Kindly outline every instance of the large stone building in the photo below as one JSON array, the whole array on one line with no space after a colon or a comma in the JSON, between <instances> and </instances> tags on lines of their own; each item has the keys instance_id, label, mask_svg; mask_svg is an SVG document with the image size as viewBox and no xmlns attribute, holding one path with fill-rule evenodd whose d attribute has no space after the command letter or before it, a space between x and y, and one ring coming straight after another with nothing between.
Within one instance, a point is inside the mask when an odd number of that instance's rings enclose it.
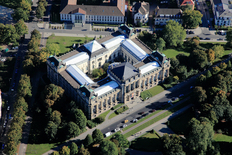
<instances>
[{"instance_id":1,"label":"large stone building","mask_svg":"<svg viewBox=\"0 0 232 155\"><path fill-rule=\"evenodd\" d=\"M77 4L77 0L62 0L60 10L60 20L65 22L78 23L84 24L87 23L103 23L116 24L120 24L124 23L125 9L125 0L117 0L114 6L112 2L112 6L104 6L98 5L100 6L94 5L75 5Z\"/></svg>"},{"instance_id":2,"label":"large stone building","mask_svg":"<svg viewBox=\"0 0 232 155\"><path fill-rule=\"evenodd\" d=\"M153 51L137 38L132 32L132 28L130 28L125 25L121 25L118 31L102 39L92 41L79 47L75 50L59 57L51 56L47 59L47 75L51 82L62 87L67 95L71 98L76 101L86 114L89 119L92 119L96 117L100 114L108 110L119 103L128 103L139 97L141 92L155 86L169 76L170 60L163 54L157 51ZM101 67L106 62L113 62L108 68L107 77L97 82L95 82L88 77L86 73L90 73L95 69ZM114 62L115 60L119 58L124 61L118 62Z\"/></svg>"}]
</instances>

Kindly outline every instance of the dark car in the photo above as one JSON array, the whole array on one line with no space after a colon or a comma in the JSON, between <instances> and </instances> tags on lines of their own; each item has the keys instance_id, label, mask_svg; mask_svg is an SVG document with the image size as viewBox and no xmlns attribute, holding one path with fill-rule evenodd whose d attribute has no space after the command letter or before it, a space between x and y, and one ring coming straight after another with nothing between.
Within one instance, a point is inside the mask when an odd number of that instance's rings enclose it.
<instances>
[{"instance_id":1,"label":"dark car","mask_svg":"<svg viewBox=\"0 0 232 155\"><path fill-rule=\"evenodd\" d=\"M210 38L205 38L205 40L210 40Z\"/></svg>"},{"instance_id":2,"label":"dark car","mask_svg":"<svg viewBox=\"0 0 232 155\"><path fill-rule=\"evenodd\" d=\"M194 31L189 31L189 34L195 34Z\"/></svg>"},{"instance_id":3,"label":"dark car","mask_svg":"<svg viewBox=\"0 0 232 155\"><path fill-rule=\"evenodd\" d=\"M187 29L186 34L189 34L189 30L188 31Z\"/></svg>"},{"instance_id":4,"label":"dark car","mask_svg":"<svg viewBox=\"0 0 232 155\"><path fill-rule=\"evenodd\" d=\"M223 40L223 38L219 38L218 40Z\"/></svg>"},{"instance_id":5,"label":"dark car","mask_svg":"<svg viewBox=\"0 0 232 155\"><path fill-rule=\"evenodd\" d=\"M205 40L201 37L198 39L203 40Z\"/></svg>"},{"instance_id":6,"label":"dark car","mask_svg":"<svg viewBox=\"0 0 232 155\"><path fill-rule=\"evenodd\" d=\"M208 11L208 9L205 9L205 11Z\"/></svg>"}]
</instances>

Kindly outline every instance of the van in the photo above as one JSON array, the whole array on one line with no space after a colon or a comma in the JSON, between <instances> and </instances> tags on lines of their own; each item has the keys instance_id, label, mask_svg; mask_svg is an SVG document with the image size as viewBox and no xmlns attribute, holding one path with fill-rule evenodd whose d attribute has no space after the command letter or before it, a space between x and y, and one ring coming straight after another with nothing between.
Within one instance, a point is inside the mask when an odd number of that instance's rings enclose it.
<instances>
[{"instance_id":1,"label":"van","mask_svg":"<svg viewBox=\"0 0 232 155\"><path fill-rule=\"evenodd\" d=\"M105 135L105 137L109 137L112 133L111 132L107 132Z\"/></svg>"}]
</instances>

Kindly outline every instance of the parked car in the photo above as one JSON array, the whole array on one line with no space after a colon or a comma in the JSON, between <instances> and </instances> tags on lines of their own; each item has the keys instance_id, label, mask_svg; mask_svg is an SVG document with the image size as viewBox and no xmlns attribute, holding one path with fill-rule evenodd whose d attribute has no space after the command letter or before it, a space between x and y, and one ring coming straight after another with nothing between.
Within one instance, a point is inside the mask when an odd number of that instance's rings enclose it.
<instances>
[{"instance_id":1,"label":"parked car","mask_svg":"<svg viewBox=\"0 0 232 155\"><path fill-rule=\"evenodd\" d=\"M223 40L223 38L219 38L218 40Z\"/></svg>"},{"instance_id":2,"label":"parked car","mask_svg":"<svg viewBox=\"0 0 232 155\"><path fill-rule=\"evenodd\" d=\"M10 110L10 106L8 106L7 109L8 112Z\"/></svg>"},{"instance_id":3,"label":"parked car","mask_svg":"<svg viewBox=\"0 0 232 155\"><path fill-rule=\"evenodd\" d=\"M205 40L210 40L210 38L205 38Z\"/></svg>"},{"instance_id":4,"label":"parked car","mask_svg":"<svg viewBox=\"0 0 232 155\"><path fill-rule=\"evenodd\" d=\"M150 112L152 113L156 111L156 109L152 109Z\"/></svg>"},{"instance_id":5,"label":"parked car","mask_svg":"<svg viewBox=\"0 0 232 155\"><path fill-rule=\"evenodd\" d=\"M186 30L186 34L189 34L189 30Z\"/></svg>"},{"instance_id":6,"label":"parked car","mask_svg":"<svg viewBox=\"0 0 232 155\"><path fill-rule=\"evenodd\" d=\"M137 119L135 119L131 122L135 123L139 120Z\"/></svg>"},{"instance_id":7,"label":"parked car","mask_svg":"<svg viewBox=\"0 0 232 155\"><path fill-rule=\"evenodd\" d=\"M114 132L116 132L120 131L120 128L116 128L115 130L114 128Z\"/></svg>"},{"instance_id":8,"label":"parked car","mask_svg":"<svg viewBox=\"0 0 232 155\"><path fill-rule=\"evenodd\" d=\"M2 144L2 151L5 147L5 144Z\"/></svg>"},{"instance_id":9,"label":"parked car","mask_svg":"<svg viewBox=\"0 0 232 155\"><path fill-rule=\"evenodd\" d=\"M180 94L179 97L180 98L184 96L184 94Z\"/></svg>"},{"instance_id":10,"label":"parked car","mask_svg":"<svg viewBox=\"0 0 232 155\"><path fill-rule=\"evenodd\" d=\"M104 134L105 137L109 137L112 133L110 132L106 132L108 133Z\"/></svg>"},{"instance_id":11,"label":"parked car","mask_svg":"<svg viewBox=\"0 0 232 155\"><path fill-rule=\"evenodd\" d=\"M123 128L127 127L127 124L125 124L122 126Z\"/></svg>"},{"instance_id":12,"label":"parked car","mask_svg":"<svg viewBox=\"0 0 232 155\"><path fill-rule=\"evenodd\" d=\"M189 31L189 34L195 34L194 31Z\"/></svg>"}]
</instances>

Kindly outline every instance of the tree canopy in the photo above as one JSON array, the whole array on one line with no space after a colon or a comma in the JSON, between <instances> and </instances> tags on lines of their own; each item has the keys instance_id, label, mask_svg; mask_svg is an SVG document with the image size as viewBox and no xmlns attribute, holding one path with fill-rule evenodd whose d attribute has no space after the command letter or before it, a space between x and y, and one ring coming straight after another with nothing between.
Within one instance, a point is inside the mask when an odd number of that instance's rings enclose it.
<instances>
[{"instance_id":1,"label":"tree canopy","mask_svg":"<svg viewBox=\"0 0 232 155\"><path fill-rule=\"evenodd\" d=\"M163 30L163 38L166 42L167 45L172 47L176 47L176 46L184 44L183 43L183 41L186 37L186 33L183 27L177 22L173 20L169 20L165 26Z\"/></svg>"},{"instance_id":2,"label":"tree canopy","mask_svg":"<svg viewBox=\"0 0 232 155\"><path fill-rule=\"evenodd\" d=\"M99 129L95 129L92 134L93 139L94 143L101 143L102 142L104 138L103 134Z\"/></svg>"},{"instance_id":3,"label":"tree canopy","mask_svg":"<svg viewBox=\"0 0 232 155\"><path fill-rule=\"evenodd\" d=\"M112 142L108 140L103 140L105 141L101 142L100 146L101 154L104 155L118 155L118 150L115 144Z\"/></svg>"},{"instance_id":4,"label":"tree canopy","mask_svg":"<svg viewBox=\"0 0 232 155\"><path fill-rule=\"evenodd\" d=\"M201 23L203 22L201 20L203 16L200 11L196 10L185 10L182 15L183 23L184 23L186 28L195 28Z\"/></svg>"}]
</instances>

